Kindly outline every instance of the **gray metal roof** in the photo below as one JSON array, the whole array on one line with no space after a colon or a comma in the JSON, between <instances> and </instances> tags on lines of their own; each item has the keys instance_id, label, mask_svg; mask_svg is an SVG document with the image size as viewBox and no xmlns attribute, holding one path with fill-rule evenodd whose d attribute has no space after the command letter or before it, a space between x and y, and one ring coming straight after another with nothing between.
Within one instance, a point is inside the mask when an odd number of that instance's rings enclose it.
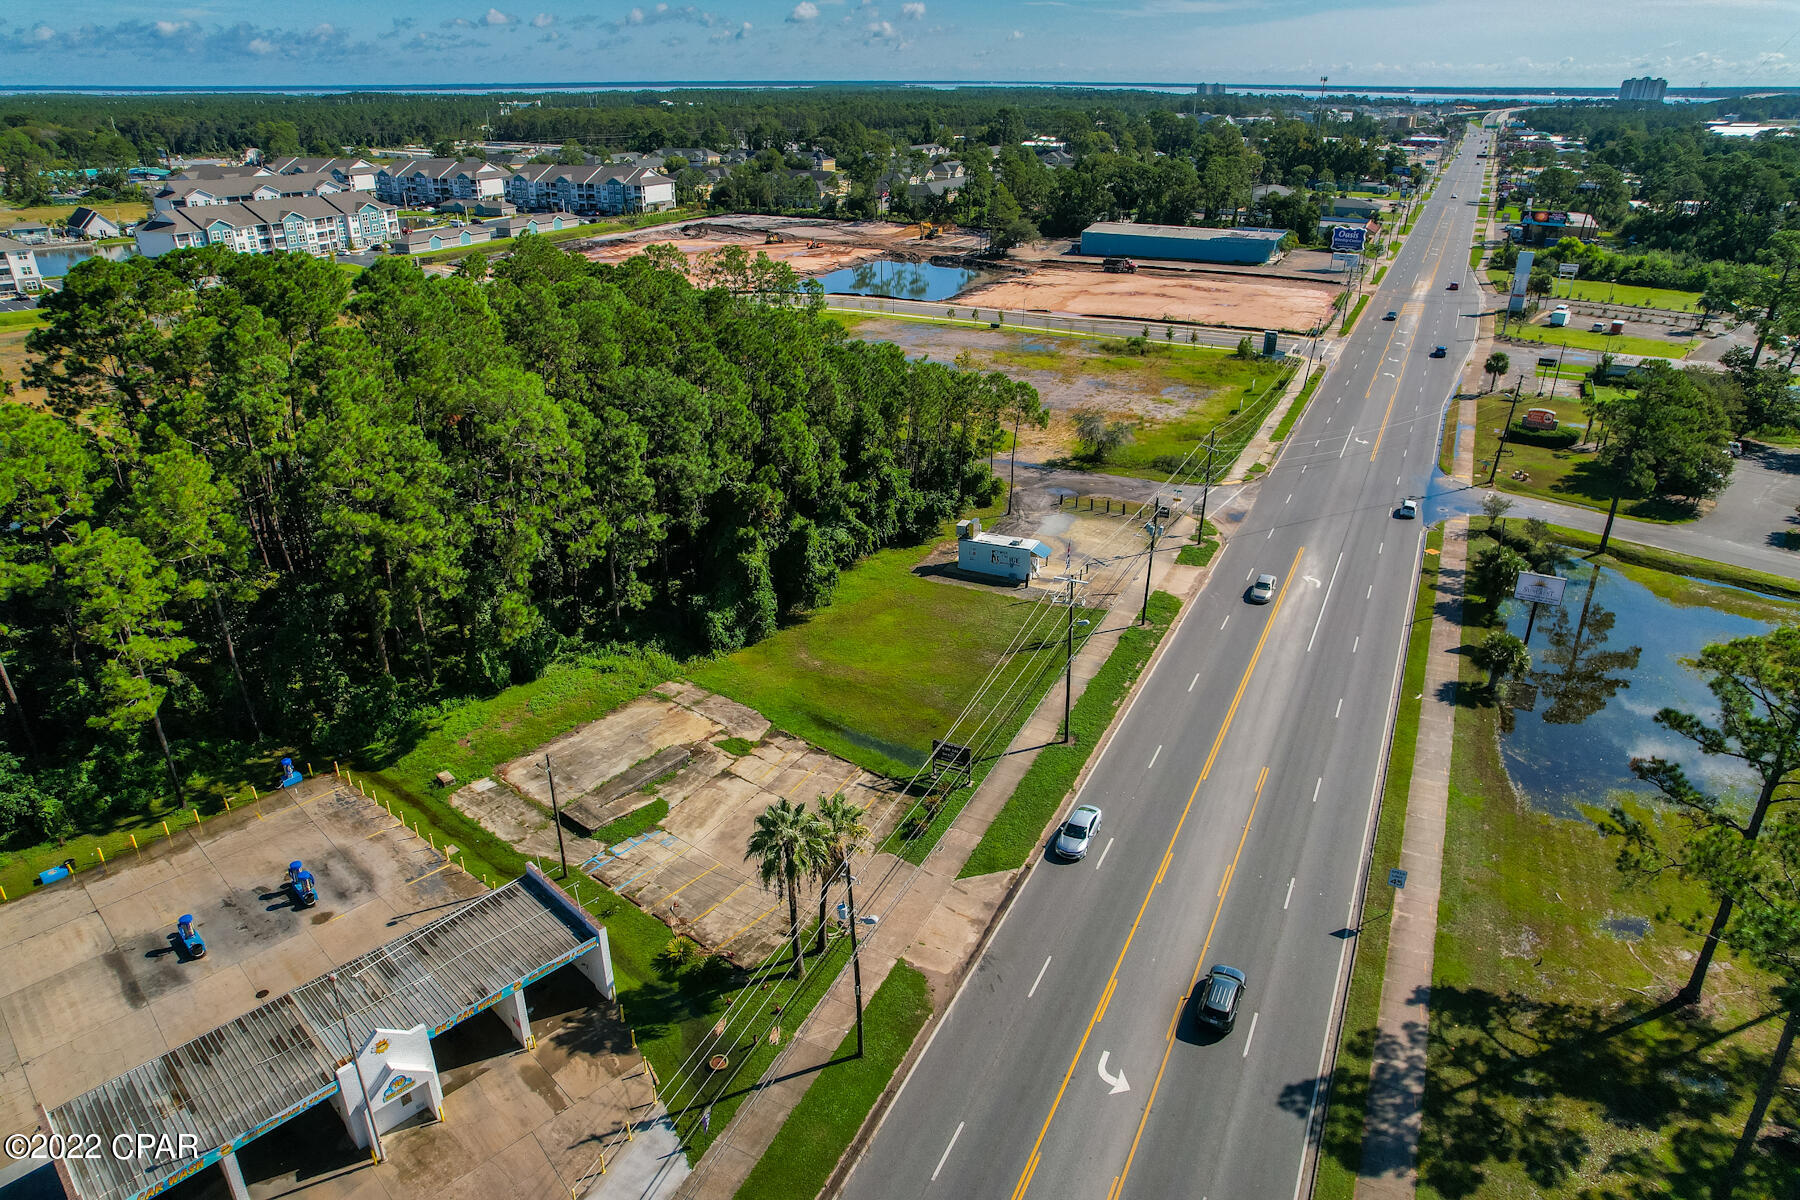
<instances>
[{"instance_id":1,"label":"gray metal roof","mask_svg":"<svg viewBox=\"0 0 1800 1200\"><path fill-rule=\"evenodd\" d=\"M322 976L45 1113L46 1133L99 1136L103 1150L117 1134L196 1135L201 1156L148 1163L104 1153L95 1158L59 1160L63 1179L75 1200L133 1200L216 1159L220 1150L240 1145L336 1091L336 1068L351 1057L332 983ZM536 870L336 969L352 1040L360 1048L374 1029L425 1026L435 1035L477 1012L513 986L575 957L597 942L596 927Z\"/></svg>"},{"instance_id":2,"label":"gray metal roof","mask_svg":"<svg viewBox=\"0 0 1800 1200\"><path fill-rule=\"evenodd\" d=\"M1087 227L1084 233L1119 234L1185 239L1199 241L1222 239L1239 239L1263 241L1280 240L1288 231L1252 227L1214 228L1149 224L1126 222L1098 222Z\"/></svg>"}]
</instances>

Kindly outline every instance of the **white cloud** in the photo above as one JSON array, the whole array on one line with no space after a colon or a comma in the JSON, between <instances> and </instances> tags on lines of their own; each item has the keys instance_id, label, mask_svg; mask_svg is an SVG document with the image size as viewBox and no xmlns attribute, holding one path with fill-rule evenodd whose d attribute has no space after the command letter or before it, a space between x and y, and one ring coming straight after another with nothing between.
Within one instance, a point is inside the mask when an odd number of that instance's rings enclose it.
<instances>
[{"instance_id":1,"label":"white cloud","mask_svg":"<svg viewBox=\"0 0 1800 1200\"><path fill-rule=\"evenodd\" d=\"M904 17L908 19L917 20L923 19L926 13L926 4L914 1L915 2L904 3L901 10Z\"/></svg>"},{"instance_id":2,"label":"white cloud","mask_svg":"<svg viewBox=\"0 0 1800 1200\"><path fill-rule=\"evenodd\" d=\"M32 41L45 42L55 38L55 30L46 24L39 24L32 29L31 34Z\"/></svg>"},{"instance_id":3,"label":"white cloud","mask_svg":"<svg viewBox=\"0 0 1800 1200\"><path fill-rule=\"evenodd\" d=\"M629 13L626 19L629 24L642 24L645 20L645 12L640 8L633 8Z\"/></svg>"},{"instance_id":4,"label":"white cloud","mask_svg":"<svg viewBox=\"0 0 1800 1200\"><path fill-rule=\"evenodd\" d=\"M1022 31L1015 29L1009 34L1009 40L1023 40L1025 36Z\"/></svg>"},{"instance_id":5,"label":"white cloud","mask_svg":"<svg viewBox=\"0 0 1800 1200\"><path fill-rule=\"evenodd\" d=\"M556 20L555 16L547 13L540 12L533 19L531 23L533 26L540 29L547 28L554 24Z\"/></svg>"},{"instance_id":6,"label":"white cloud","mask_svg":"<svg viewBox=\"0 0 1800 1200\"><path fill-rule=\"evenodd\" d=\"M510 15L502 12L496 8L490 8L482 19L483 23L489 26L498 26L510 24L515 19Z\"/></svg>"},{"instance_id":7,"label":"white cloud","mask_svg":"<svg viewBox=\"0 0 1800 1200\"><path fill-rule=\"evenodd\" d=\"M892 25L885 21L879 21L868 25L867 30L871 37L878 39L892 38L895 32Z\"/></svg>"},{"instance_id":8,"label":"white cloud","mask_svg":"<svg viewBox=\"0 0 1800 1200\"><path fill-rule=\"evenodd\" d=\"M818 6L808 0L802 0L794 8L788 18L790 22L800 23L813 21L819 16Z\"/></svg>"},{"instance_id":9,"label":"white cloud","mask_svg":"<svg viewBox=\"0 0 1800 1200\"><path fill-rule=\"evenodd\" d=\"M271 42L262 38L255 38L248 42L246 48L252 53L259 55L266 55L274 52L275 48Z\"/></svg>"},{"instance_id":10,"label":"white cloud","mask_svg":"<svg viewBox=\"0 0 1800 1200\"><path fill-rule=\"evenodd\" d=\"M180 22L165 20L157 20L154 24L154 29L159 36L166 37L173 36L186 30L191 27L191 22Z\"/></svg>"}]
</instances>

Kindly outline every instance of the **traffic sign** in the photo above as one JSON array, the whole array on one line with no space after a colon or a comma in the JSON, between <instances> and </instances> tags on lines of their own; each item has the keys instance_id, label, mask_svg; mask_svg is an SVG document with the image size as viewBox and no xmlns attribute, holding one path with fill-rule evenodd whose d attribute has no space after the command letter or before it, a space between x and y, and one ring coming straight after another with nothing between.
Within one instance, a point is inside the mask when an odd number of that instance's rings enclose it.
<instances>
[{"instance_id":1,"label":"traffic sign","mask_svg":"<svg viewBox=\"0 0 1800 1200\"><path fill-rule=\"evenodd\" d=\"M1390 870L1388 877L1388 884L1395 889L1403 889L1406 883L1407 870L1395 868Z\"/></svg>"}]
</instances>

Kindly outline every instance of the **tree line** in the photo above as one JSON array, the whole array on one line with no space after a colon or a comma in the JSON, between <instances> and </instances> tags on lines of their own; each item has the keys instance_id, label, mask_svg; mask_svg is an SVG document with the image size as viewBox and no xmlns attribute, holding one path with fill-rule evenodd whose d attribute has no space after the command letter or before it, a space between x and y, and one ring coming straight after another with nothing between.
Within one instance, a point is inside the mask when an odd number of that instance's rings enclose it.
<instances>
[{"instance_id":1,"label":"tree line","mask_svg":"<svg viewBox=\"0 0 1800 1200\"><path fill-rule=\"evenodd\" d=\"M49 323L28 338L27 382L48 392L48 408L0 402L0 840L59 835L118 805L184 786L184 749L222 738L348 750L393 732L435 698L499 690L584 644L654 644L677 653L728 650L765 636L782 621L829 602L840 571L876 548L928 538L959 510L999 494L988 461L1013 413L1038 414L1036 391L1002 376L907 359L897 347L852 341L819 313L817 289L783 267L726 251L692 284L672 248L601 266L528 237L487 277L483 259L446 278L388 259L350 280L332 263L297 255L239 256L214 248L78 266L42 306Z\"/></svg>"}]
</instances>

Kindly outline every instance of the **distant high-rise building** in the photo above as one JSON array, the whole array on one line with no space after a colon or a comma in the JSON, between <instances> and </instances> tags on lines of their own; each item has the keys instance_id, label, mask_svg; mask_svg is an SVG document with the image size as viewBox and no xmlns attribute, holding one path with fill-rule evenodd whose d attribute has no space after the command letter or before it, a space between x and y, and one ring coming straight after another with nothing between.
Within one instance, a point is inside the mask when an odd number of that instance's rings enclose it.
<instances>
[{"instance_id":1,"label":"distant high-rise building","mask_svg":"<svg viewBox=\"0 0 1800 1200\"><path fill-rule=\"evenodd\" d=\"M1195 95L1216 95L1225 94L1225 85L1218 83L1203 83L1195 86Z\"/></svg>"},{"instance_id":2,"label":"distant high-rise building","mask_svg":"<svg viewBox=\"0 0 1800 1200\"><path fill-rule=\"evenodd\" d=\"M1663 103L1668 84L1666 79L1647 76L1623 80L1619 90L1618 99L1627 102L1640 102Z\"/></svg>"}]
</instances>

